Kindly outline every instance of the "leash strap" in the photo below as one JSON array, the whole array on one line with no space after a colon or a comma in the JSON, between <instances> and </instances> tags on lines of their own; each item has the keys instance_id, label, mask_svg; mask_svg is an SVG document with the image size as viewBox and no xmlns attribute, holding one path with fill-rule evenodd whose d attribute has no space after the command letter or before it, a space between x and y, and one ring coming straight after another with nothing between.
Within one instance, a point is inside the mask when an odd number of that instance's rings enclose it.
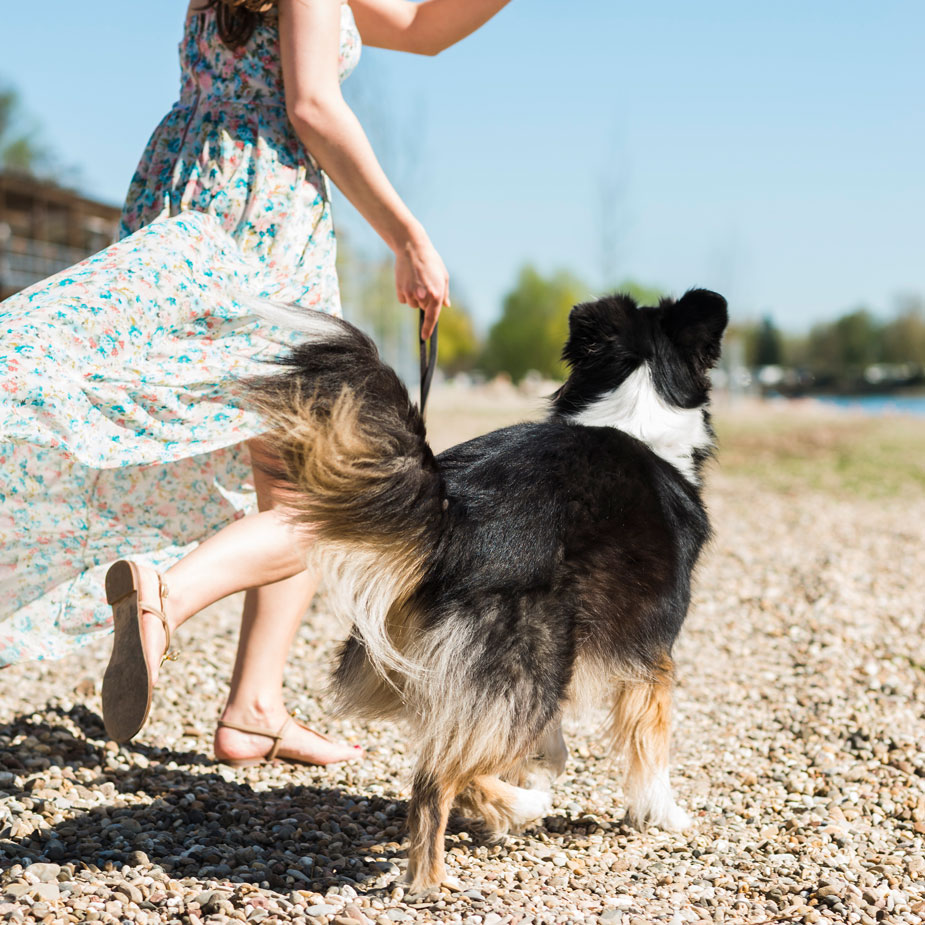
<instances>
[{"instance_id":1,"label":"leash strap","mask_svg":"<svg viewBox=\"0 0 925 925\"><path fill-rule=\"evenodd\" d=\"M436 365L438 345L438 324L435 324L430 341L425 341L421 334L424 322L424 313L421 311L419 321L420 376L420 411L423 415Z\"/></svg>"}]
</instances>

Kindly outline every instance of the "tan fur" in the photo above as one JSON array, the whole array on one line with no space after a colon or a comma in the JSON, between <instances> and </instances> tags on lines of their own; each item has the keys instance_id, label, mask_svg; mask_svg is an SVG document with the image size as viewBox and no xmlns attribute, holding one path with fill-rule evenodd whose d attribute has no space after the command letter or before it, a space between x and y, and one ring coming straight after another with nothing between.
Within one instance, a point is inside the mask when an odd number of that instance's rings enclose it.
<instances>
[{"instance_id":1,"label":"tan fur","mask_svg":"<svg viewBox=\"0 0 925 925\"><path fill-rule=\"evenodd\" d=\"M446 881L446 874L444 858L444 839L449 812L456 794L462 785L461 781L445 777L439 782L435 781L427 787L415 786L409 806L408 820L409 840L407 878L412 892L419 892L438 886Z\"/></svg>"},{"instance_id":2,"label":"tan fur","mask_svg":"<svg viewBox=\"0 0 925 925\"><path fill-rule=\"evenodd\" d=\"M492 775L478 775L456 796L456 804L463 813L481 819L492 834L502 835L518 828L515 819L516 790L514 786Z\"/></svg>"},{"instance_id":3,"label":"tan fur","mask_svg":"<svg viewBox=\"0 0 925 925\"><path fill-rule=\"evenodd\" d=\"M677 830L690 823L684 812L675 804L668 779L673 662L666 654L648 679L637 681L619 681L616 687L608 725L613 754L626 757L626 791L629 820L640 828L652 823L662 828Z\"/></svg>"},{"instance_id":4,"label":"tan fur","mask_svg":"<svg viewBox=\"0 0 925 925\"><path fill-rule=\"evenodd\" d=\"M419 582L422 564L421 544L414 532L374 531L365 524L345 518L345 499L374 495L405 469L419 463L407 457L397 456L381 423L364 427L356 395L346 386L329 406L316 397L306 399L294 392L287 401L260 402L260 410L272 427L265 441L279 457L294 488L290 502L298 521L311 526L318 537L307 564L322 570L330 589L332 610L349 625L355 623L366 642L371 662L384 680L397 671L413 677L421 668L402 652L415 627L406 623L409 613L404 604ZM368 581L374 573L377 581Z\"/></svg>"},{"instance_id":5,"label":"tan fur","mask_svg":"<svg viewBox=\"0 0 925 925\"><path fill-rule=\"evenodd\" d=\"M608 731L613 752L627 756L631 764L638 763L641 771L653 771L667 764L670 734L670 712L673 665L669 656L665 656L651 679L636 681L619 681L615 690L612 709L608 721Z\"/></svg>"},{"instance_id":6,"label":"tan fur","mask_svg":"<svg viewBox=\"0 0 925 925\"><path fill-rule=\"evenodd\" d=\"M409 832L410 836L408 877L412 891L416 892L437 886L446 880L443 845L448 814L453 802L466 814L482 819L491 833L500 836L512 831L518 831L547 812L550 805L548 793L518 788L490 774L444 773L439 777L417 774L409 809Z\"/></svg>"},{"instance_id":7,"label":"tan fur","mask_svg":"<svg viewBox=\"0 0 925 925\"><path fill-rule=\"evenodd\" d=\"M610 702L614 689L614 684L630 684L647 681L650 677L639 665L628 662L616 666L612 661L581 654L574 663L571 681L567 693L566 714L576 718L583 717L596 710L603 704Z\"/></svg>"}]
</instances>

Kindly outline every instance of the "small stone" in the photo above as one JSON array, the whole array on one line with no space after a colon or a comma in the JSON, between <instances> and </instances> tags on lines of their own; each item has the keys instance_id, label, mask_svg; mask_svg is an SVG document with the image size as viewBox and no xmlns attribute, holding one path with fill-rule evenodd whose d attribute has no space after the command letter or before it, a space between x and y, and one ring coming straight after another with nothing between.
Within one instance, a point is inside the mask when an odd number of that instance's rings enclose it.
<instances>
[{"instance_id":1,"label":"small stone","mask_svg":"<svg viewBox=\"0 0 925 925\"><path fill-rule=\"evenodd\" d=\"M39 881L46 882L52 882L56 881L61 869L60 865L52 863L32 863L25 869L25 873L36 877Z\"/></svg>"},{"instance_id":2,"label":"small stone","mask_svg":"<svg viewBox=\"0 0 925 925\"><path fill-rule=\"evenodd\" d=\"M814 892L816 896L822 899L829 897L838 897L844 895L844 887L833 885L827 885L819 888Z\"/></svg>"},{"instance_id":3,"label":"small stone","mask_svg":"<svg viewBox=\"0 0 925 925\"><path fill-rule=\"evenodd\" d=\"M3 892L5 896L14 899L19 899L28 894L34 888L31 884L24 882L16 882L5 887Z\"/></svg>"},{"instance_id":4,"label":"small stone","mask_svg":"<svg viewBox=\"0 0 925 925\"><path fill-rule=\"evenodd\" d=\"M349 903L343 910L342 916L346 918L351 919L360 925L368 925L369 920L360 907L354 903Z\"/></svg>"},{"instance_id":5,"label":"small stone","mask_svg":"<svg viewBox=\"0 0 925 925\"><path fill-rule=\"evenodd\" d=\"M129 883L123 882L118 884L114 887L114 891L123 893L131 902L133 902L137 904L143 901L144 897L139 889L131 884Z\"/></svg>"},{"instance_id":6,"label":"small stone","mask_svg":"<svg viewBox=\"0 0 925 925\"><path fill-rule=\"evenodd\" d=\"M34 894L38 899L49 902L57 901L60 897L60 888L58 882L56 881L50 883L42 882L36 885L33 889Z\"/></svg>"},{"instance_id":7,"label":"small stone","mask_svg":"<svg viewBox=\"0 0 925 925\"><path fill-rule=\"evenodd\" d=\"M88 698L94 696L96 692L96 681L92 678L82 678L76 685L74 690L77 695L83 698Z\"/></svg>"},{"instance_id":8,"label":"small stone","mask_svg":"<svg viewBox=\"0 0 925 925\"><path fill-rule=\"evenodd\" d=\"M338 907L328 904L323 903L307 907L305 910L305 915L316 916L331 916L339 911Z\"/></svg>"}]
</instances>

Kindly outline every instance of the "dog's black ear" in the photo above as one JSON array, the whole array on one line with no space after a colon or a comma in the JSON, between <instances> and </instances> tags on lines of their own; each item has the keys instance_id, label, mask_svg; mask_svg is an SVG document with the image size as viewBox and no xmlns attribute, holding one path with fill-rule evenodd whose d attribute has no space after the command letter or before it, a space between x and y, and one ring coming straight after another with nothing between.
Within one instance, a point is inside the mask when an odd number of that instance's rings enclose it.
<instances>
[{"instance_id":1,"label":"dog's black ear","mask_svg":"<svg viewBox=\"0 0 925 925\"><path fill-rule=\"evenodd\" d=\"M703 371L712 368L719 359L722 336L728 321L727 301L720 294L706 289L691 289L675 302L664 301L661 306L663 330L682 354L692 360Z\"/></svg>"},{"instance_id":2,"label":"dog's black ear","mask_svg":"<svg viewBox=\"0 0 925 925\"><path fill-rule=\"evenodd\" d=\"M563 359L571 365L598 352L607 344L625 332L631 313L638 311L636 303L630 296L616 294L593 301L576 305L571 311L569 317L569 336L563 350Z\"/></svg>"}]
</instances>

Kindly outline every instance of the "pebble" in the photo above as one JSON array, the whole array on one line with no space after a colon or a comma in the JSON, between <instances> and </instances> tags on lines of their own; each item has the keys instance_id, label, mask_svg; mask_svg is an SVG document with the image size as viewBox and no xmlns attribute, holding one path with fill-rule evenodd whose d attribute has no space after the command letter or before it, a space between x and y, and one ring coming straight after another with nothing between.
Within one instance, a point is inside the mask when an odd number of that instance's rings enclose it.
<instances>
[{"instance_id":1,"label":"pebble","mask_svg":"<svg viewBox=\"0 0 925 925\"><path fill-rule=\"evenodd\" d=\"M33 888L31 884L24 882L15 882L5 886L3 892L5 897L9 899L19 899L29 894Z\"/></svg>"},{"instance_id":2,"label":"pebble","mask_svg":"<svg viewBox=\"0 0 925 925\"><path fill-rule=\"evenodd\" d=\"M459 879L462 891L440 890L418 901L399 884L406 865L405 818L414 746L396 726L331 720L317 695L340 636L320 595L300 630L287 670L287 697L313 727L368 748L364 762L321 769L278 763L237 770L210 762L210 738L234 655L240 598L213 607L183 631L184 661L165 664L148 725L125 747L107 743L99 718L98 684L109 647L92 647L61 662L4 668L0 708L0 836L6 853L0 874L0 922L77 922L210 925L385 925L436 922L478 925L586 923L682 925L774 921L911 925L925 919L925 757L922 753L925 649L921 628L925 581L918 559L925 544L925 497L835 499L816 485L777 492L720 466L709 471L707 495L717 535L698 573L689 619L676 648L672 784L695 823L688 833L636 832L623 824L624 800L597 731L604 711L566 725L571 756L544 824L493 845L472 822L453 816L446 834L448 874Z\"/></svg>"},{"instance_id":3,"label":"pebble","mask_svg":"<svg viewBox=\"0 0 925 925\"><path fill-rule=\"evenodd\" d=\"M33 890L33 893L38 899L46 901L55 901L59 899L60 895L60 888L56 882L52 883L43 882L36 885Z\"/></svg>"},{"instance_id":4,"label":"pebble","mask_svg":"<svg viewBox=\"0 0 925 925\"><path fill-rule=\"evenodd\" d=\"M46 883L56 881L61 869L59 865L51 863L34 863L26 867L24 873L25 875L34 877L38 880Z\"/></svg>"}]
</instances>

